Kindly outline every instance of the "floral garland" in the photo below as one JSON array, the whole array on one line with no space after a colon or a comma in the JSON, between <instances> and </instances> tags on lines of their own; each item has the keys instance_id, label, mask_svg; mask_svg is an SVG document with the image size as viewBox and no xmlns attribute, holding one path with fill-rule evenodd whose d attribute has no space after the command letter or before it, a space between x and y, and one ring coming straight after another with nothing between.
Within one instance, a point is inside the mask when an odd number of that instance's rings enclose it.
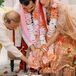
<instances>
[{"instance_id":1,"label":"floral garland","mask_svg":"<svg viewBox=\"0 0 76 76\"><path fill-rule=\"evenodd\" d=\"M57 26L58 14L58 10L57 3L54 2L50 9L50 15L51 15L49 24L48 29L47 38L48 36L48 38L52 36L55 31L55 27Z\"/></svg>"},{"instance_id":2,"label":"floral garland","mask_svg":"<svg viewBox=\"0 0 76 76\"><path fill-rule=\"evenodd\" d=\"M36 5L36 7L32 14L31 16L31 14L26 12L24 14L24 11L22 7L22 5L20 5L20 10L21 8L20 12L21 18L21 27L24 34L24 35L27 39L30 44L30 45L35 44L36 44L36 36L40 35L39 34L39 19L38 6L38 0L37 0Z\"/></svg>"},{"instance_id":3,"label":"floral garland","mask_svg":"<svg viewBox=\"0 0 76 76\"><path fill-rule=\"evenodd\" d=\"M48 39L52 36L55 31L55 27L57 26L58 16L58 10L57 3L54 2L51 6L49 10L50 10L50 21L48 26L48 30L46 36L47 34L47 39ZM41 60L43 60L43 64L49 63L50 60L54 59L54 56L56 59L55 55L51 54L49 56L48 52L45 51L49 50L47 48L49 47L45 47L47 46L43 44L41 47L46 53L46 56L43 56L46 58ZM47 40L46 39L46 41L47 41ZM52 58L52 56L53 56L53 57ZM47 60L48 60L48 61L47 62Z\"/></svg>"},{"instance_id":4,"label":"floral garland","mask_svg":"<svg viewBox=\"0 0 76 76\"><path fill-rule=\"evenodd\" d=\"M57 9L56 4L53 4L50 10L51 14L51 19L49 25L48 32L47 29L47 28L45 20L43 22L43 18L44 19L42 15L43 15L42 11L39 10L42 9L38 7L40 7L39 4L39 0L37 0L36 5L36 7L32 15L33 15L31 19L31 15L32 14L28 13L23 14L21 11L22 15L21 13L21 19L22 27L24 34L27 38L30 43L33 44L37 44L38 43L40 45L46 44L46 40L47 42L46 37L46 36L45 36L47 32L47 36L48 38L50 35L51 30L54 30L52 27L56 26L57 22L58 13ZM40 16L40 11L42 13Z\"/></svg>"}]
</instances>

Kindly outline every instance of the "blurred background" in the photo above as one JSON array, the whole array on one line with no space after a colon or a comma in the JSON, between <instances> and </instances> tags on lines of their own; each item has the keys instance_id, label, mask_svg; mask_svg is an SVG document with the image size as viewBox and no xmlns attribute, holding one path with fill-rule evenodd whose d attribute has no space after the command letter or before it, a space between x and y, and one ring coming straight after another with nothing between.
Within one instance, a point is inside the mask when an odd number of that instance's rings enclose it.
<instances>
[{"instance_id":1,"label":"blurred background","mask_svg":"<svg viewBox=\"0 0 76 76\"><path fill-rule=\"evenodd\" d=\"M13 7L18 1L19 0L0 0L0 5L3 1L3 5L5 6L9 6ZM66 4L72 4L70 5L75 4L76 4L76 0L59 0ZM9 3L9 4L8 5L8 3Z\"/></svg>"}]
</instances>

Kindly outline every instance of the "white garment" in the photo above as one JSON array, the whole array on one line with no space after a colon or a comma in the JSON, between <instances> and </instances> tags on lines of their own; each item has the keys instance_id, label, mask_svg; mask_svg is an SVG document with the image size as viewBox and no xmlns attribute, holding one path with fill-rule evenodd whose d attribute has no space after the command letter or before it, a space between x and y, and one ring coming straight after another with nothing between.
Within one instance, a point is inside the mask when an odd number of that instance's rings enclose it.
<instances>
[{"instance_id":1,"label":"white garment","mask_svg":"<svg viewBox=\"0 0 76 76\"><path fill-rule=\"evenodd\" d=\"M20 27L18 27L15 31L15 45L16 47L20 47L21 45L21 36L20 31ZM2 20L5 13L11 10L14 10L10 7L0 7L0 20ZM13 41L13 31L8 29L8 34L10 39Z\"/></svg>"},{"instance_id":2,"label":"white garment","mask_svg":"<svg viewBox=\"0 0 76 76\"><path fill-rule=\"evenodd\" d=\"M15 42L14 42L16 47L20 47L21 45L21 36L20 31L20 27L16 27L18 28L14 30L15 34ZM8 29L8 34L9 38L13 41L13 31Z\"/></svg>"},{"instance_id":3,"label":"white garment","mask_svg":"<svg viewBox=\"0 0 76 76\"><path fill-rule=\"evenodd\" d=\"M21 57L22 53L16 48L10 39L8 35L8 33L7 29L4 24L4 22L2 16L2 11L4 14L3 9L0 8L0 13L1 11L0 16L0 43L4 46L6 50L11 52L14 56L19 57ZM4 8L5 10L10 9L8 7L7 9L5 8ZM7 10L9 11L11 10ZM6 12L5 11L5 13L6 13Z\"/></svg>"},{"instance_id":4,"label":"white garment","mask_svg":"<svg viewBox=\"0 0 76 76\"><path fill-rule=\"evenodd\" d=\"M3 46L2 49L0 51L0 67L4 67L5 65L9 64L8 55L7 51Z\"/></svg>"}]
</instances>

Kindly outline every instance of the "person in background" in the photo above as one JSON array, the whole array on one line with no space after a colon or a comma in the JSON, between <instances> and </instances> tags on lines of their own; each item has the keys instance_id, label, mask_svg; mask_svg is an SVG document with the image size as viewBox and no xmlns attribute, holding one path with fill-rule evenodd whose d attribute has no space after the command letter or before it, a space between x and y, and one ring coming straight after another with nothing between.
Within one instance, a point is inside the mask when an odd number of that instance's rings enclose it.
<instances>
[{"instance_id":1,"label":"person in background","mask_svg":"<svg viewBox=\"0 0 76 76\"><path fill-rule=\"evenodd\" d=\"M18 57L24 61L27 62L27 60L25 56L19 51L21 50L19 50L15 47L13 42L9 39L7 29L11 30L15 30L19 25L20 21L20 15L16 12L12 10L8 12L4 14L4 15L3 19L1 14L0 16L0 20L1 18L0 23L0 42L2 45L3 46L4 46L6 50L12 54L13 56Z\"/></svg>"}]
</instances>

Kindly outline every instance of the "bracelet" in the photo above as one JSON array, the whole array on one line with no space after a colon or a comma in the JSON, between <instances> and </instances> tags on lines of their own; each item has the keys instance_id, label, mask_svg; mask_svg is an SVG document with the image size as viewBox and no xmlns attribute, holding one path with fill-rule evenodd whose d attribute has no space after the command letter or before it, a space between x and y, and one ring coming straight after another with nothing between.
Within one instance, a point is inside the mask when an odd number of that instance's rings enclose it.
<instances>
[{"instance_id":1,"label":"bracelet","mask_svg":"<svg viewBox=\"0 0 76 76\"><path fill-rule=\"evenodd\" d=\"M44 50L44 51L48 51L47 50L46 48L47 48L45 44L43 44L40 48Z\"/></svg>"}]
</instances>

